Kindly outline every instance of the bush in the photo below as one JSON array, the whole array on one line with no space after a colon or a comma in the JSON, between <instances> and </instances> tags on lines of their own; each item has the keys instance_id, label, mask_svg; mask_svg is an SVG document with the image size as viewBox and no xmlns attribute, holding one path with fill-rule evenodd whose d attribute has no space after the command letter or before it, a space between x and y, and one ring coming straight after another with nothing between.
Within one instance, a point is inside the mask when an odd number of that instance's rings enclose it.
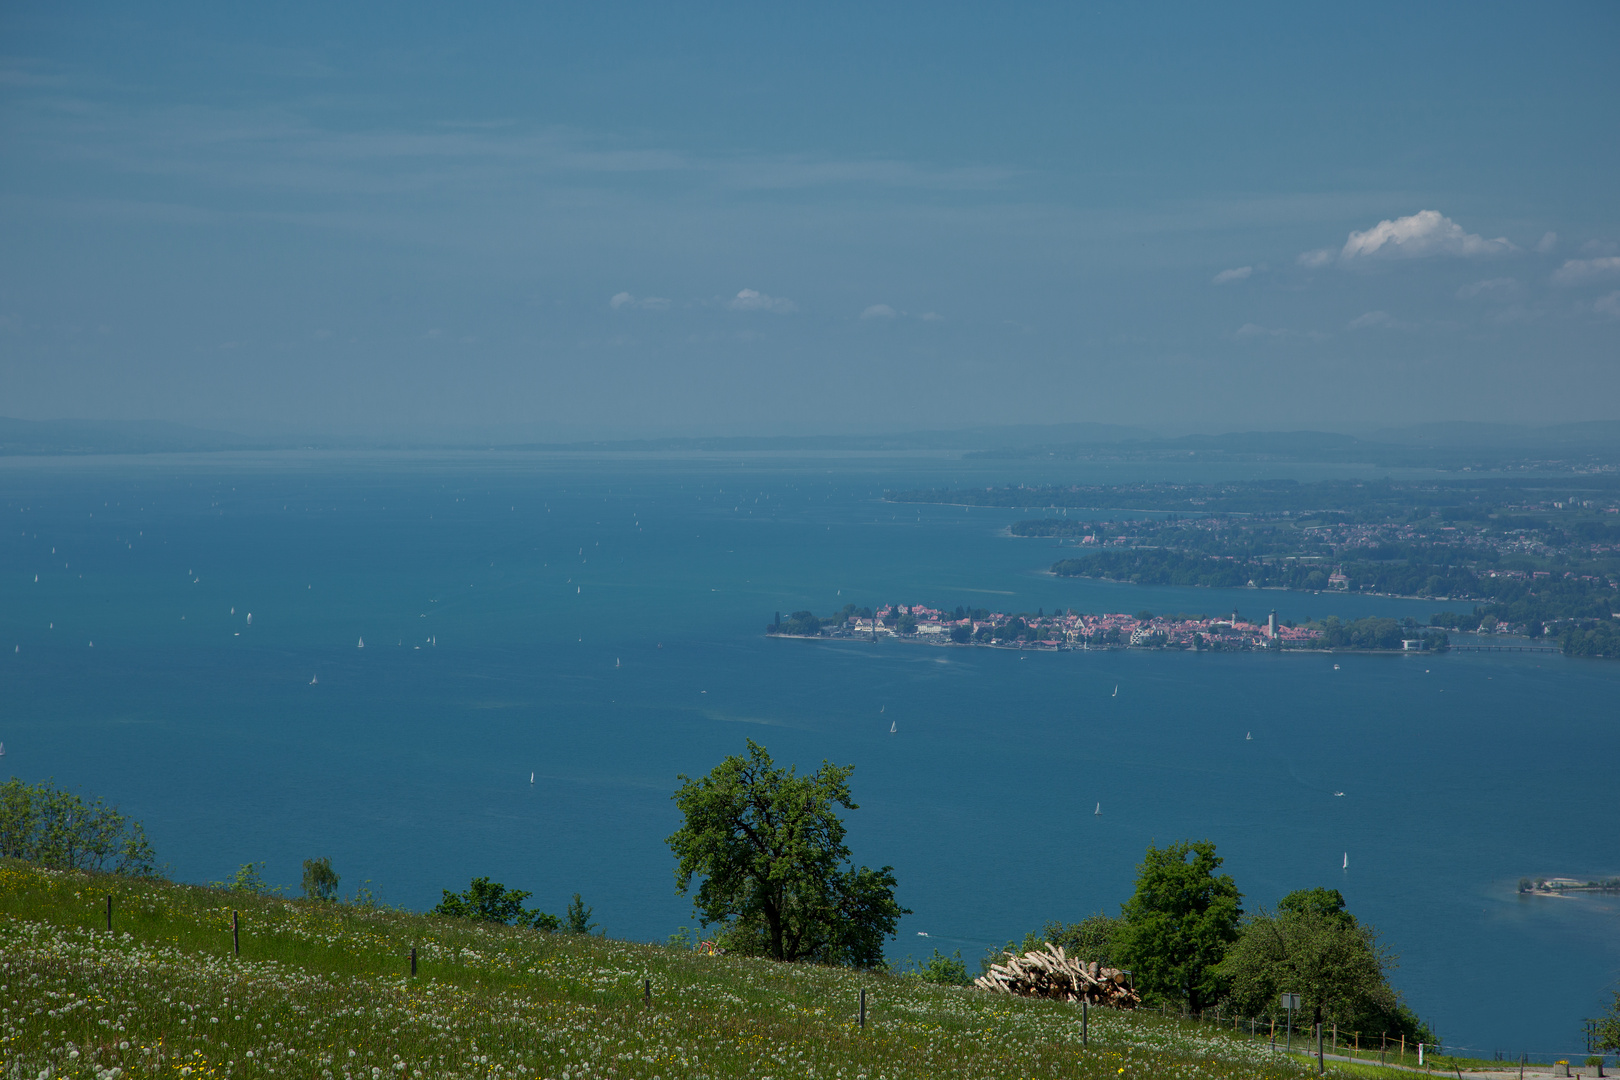
<instances>
[{"instance_id":1,"label":"bush","mask_svg":"<svg viewBox=\"0 0 1620 1080\"><path fill-rule=\"evenodd\" d=\"M951 956L944 955L936 947L929 958L921 964L908 960L911 965L910 974L926 982L944 985L972 985L972 980L968 974L959 949Z\"/></svg>"},{"instance_id":2,"label":"bush","mask_svg":"<svg viewBox=\"0 0 1620 1080\"><path fill-rule=\"evenodd\" d=\"M89 804L75 794L56 788L51 780L28 786L15 777L0 786L0 856L26 860L57 869L101 871L136 876L155 876L155 855L140 823L127 818L114 807L107 807L99 797Z\"/></svg>"},{"instance_id":3,"label":"bush","mask_svg":"<svg viewBox=\"0 0 1620 1080\"><path fill-rule=\"evenodd\" d=\"M532 894L524 890L508 889L503 884L491 882L488 877L473 878L466 892L458 894L443 889L443 901L432 910L433 914L513 925L528 926L550 932L560 929L562 924L558 917L538 911L525 910L522 903ZM588 908L583 914L588 918Z\"/></svg>"},{"instance_id":4,"label":"bush","mask_svg":"<svg viewBox=\"0 0 1620 1080\"><path fill-rule=\"evenodd\" d=\"M335 899L340 879L333 869L329 858L304 860L303 869L302 888L307 899L314 901L330 901Z\"/></svg>"}]
</instances>

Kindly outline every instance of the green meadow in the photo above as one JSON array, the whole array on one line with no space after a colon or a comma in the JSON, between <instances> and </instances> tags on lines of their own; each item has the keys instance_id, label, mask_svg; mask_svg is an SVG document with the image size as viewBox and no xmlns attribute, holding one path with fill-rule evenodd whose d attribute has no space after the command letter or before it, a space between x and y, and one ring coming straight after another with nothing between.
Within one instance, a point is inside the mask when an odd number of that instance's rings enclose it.
<instances>
[{"instance_id":1,"label":"green meadow","mask_svg":"<svg viewBox=\"0 0 1620 1080\"><path fill-rule=\"evenodd\" d=\"M891 1077L1301 1077L1314 1074L1314 1062L1270 1051L1264 1043L1171 1016L1092 1009L1086 1043L1076 1005L1014 998L899 975L703 954L692 949L510 927L353 904L311 902L150 880L54 871L3 860L0 876L0 1076L101 1077L298 1077L379 1080L385 1077L807 1077L873 1080ZM869 1009L864 1027L857 1022L862 989ZM1365 1065L1341 1075L1369 1076ZM105 928L111 895L113 930Z\"/></svg>"}]
</instances>

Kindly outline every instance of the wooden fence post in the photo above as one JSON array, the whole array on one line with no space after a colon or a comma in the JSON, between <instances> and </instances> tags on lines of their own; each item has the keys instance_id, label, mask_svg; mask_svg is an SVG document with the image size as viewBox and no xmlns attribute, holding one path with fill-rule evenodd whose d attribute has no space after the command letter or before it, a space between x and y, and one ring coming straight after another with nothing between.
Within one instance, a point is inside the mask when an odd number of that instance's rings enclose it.
<instances>
[{"instance_id":1,"label":"wooden fence post","mask_svg":"<svg viewBox=\"0 0 1620 1080\"><path fill-rule=\"evenodd\" d=\"M238 912L233 910L232 917L233 945L233 949L234 955L239 956L240 952L239 925Z\"/></svg>"},{"instance_id":2,"label":"wooden fence post","mask_svg":"<svg viewBox=\"0 0 1620 1080\"><path fill-rule=\"evenodd\" d=\"M859 995L859 1004L858 1025L863 1031L865 1023L867 1008L866 1002L867 998L867 993L865 988L861 988Z\"/></svg>"},{"instance_id":3,"label":"wooden fence post","mask_svg":"<svg viewBox=\"0 0 1620 1080\"><path fill-rule=\"evenodd\" d=\"M1082 998L1082 1043L1083 1047L1089 1046L1089 1003L1087 999Z\"/></svg>"},{"instance_id":4,"label":"wooden fence post","mask_svg":"<svg viewBox=\"0 0 1620 1080\"><path fill-rule=\"evenodd\" d=\"M109 934L112 930L113 904L113 897L110 892L106 898L106 927Z\"/></svg>"},{"instance_id":5,"label":"wooden fence post","mask_svg":"<svg viewBox=\"0 0 1620 1080\"><path fill-rule=\"evenodd\" d=\"M644 978L644 1003L651 1006L652 998L650 984L650 978Z\"/></svg>"}]
</instances>

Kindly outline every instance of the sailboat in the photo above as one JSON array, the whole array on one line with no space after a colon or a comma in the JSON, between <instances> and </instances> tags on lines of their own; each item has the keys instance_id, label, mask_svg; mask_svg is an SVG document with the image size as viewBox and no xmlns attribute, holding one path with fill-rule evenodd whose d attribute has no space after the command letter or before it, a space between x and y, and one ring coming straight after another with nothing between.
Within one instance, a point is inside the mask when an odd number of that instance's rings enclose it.
<instances>
[{"instance_id":1,"label":"sailboat","mask_svg":"<svg viewBox=\"0 0 1620 1080\"><path fill-rule=\"evenodd\" d=\"M531 787L535 782L535 774L532 770L530 780Z\"/></svg>"},{"instance_id":2,"label":"sailboat","mask_svg":"<svg viewBox=\"0 0 1620 1080\"><path fill-rule=\"evenodd\" d=\"M617 668L621 667L621 659L616 657L615 667Z\"/></svg>"},{"instance_id":3,"label":"sailboat","mask_svg":"<svg viewBox=\"0 0 1620 1080\"><path fill-rule=\"evenodd\" d=\"M357 648L364 648L364 642L362 636L358 641Z\"/></svg>"},{"instance_id":4,"label":"sailboat","mask_svg":"<svg viewBox=\"0 0 1620 1080\"><path fill-rule=\"evenodd\" d=\"M1333 670L1337 671L1340 670L1340 665L1336 663L1333 666Z\"/></svg>"},{"instance_id":5,"label":"sailboat","mask_svg":"<svg viewBox=\"0 0 1620 1080\"><path fill-rule=\"evenodd\" d=\"M309 685L318 685L318 675L313 675Z\"/></svg>"},{"instance_id":6,"label":"sailboat","mask_svg":"<svg viewBox=\"0 0 1620 1080\"><path fill-rule=\"evenodd\" d=\"M891 722L890 734L897 733L897 722Z\"/></svg>"},{"instance_id":7,"label":"sailboat","mask_svg":"<svg viewBox=\"0 0 1620 1080\"><path fill-rule=\"evenodd\" d=\"M1094 811L1094 816L1100 816L1100 802L1098 802Z\"/></svg>"},{"instance_id":8,"label":"sailboat","mask_svg":"<svg viewBox=\"0 0 1620 1080\"><path fill-rule=\"evenodd\" d=\"M1117 698L1119 688L1117 683L1111 696Z\"/></svg>"},{"instance_id":9,"label":"sailboat","mask_svg":"<svg viewBox=\"0 0 1620 1080\"><path fill-rule=\"evenodd\" d=\"M0 742L0 757L3 757L5 754L4 742Z\"/></svg>"},{"instance_id":10,"label":"sailboat","mask_svg":"<svg viewBox=\"0 0 1620 1080\"><path fill-rule=\"evenodd\" d=\"M1347 870L1348 866L1348 856L1346 851L1343 857L1342 869Z\"/></svg>"}]
</instances>

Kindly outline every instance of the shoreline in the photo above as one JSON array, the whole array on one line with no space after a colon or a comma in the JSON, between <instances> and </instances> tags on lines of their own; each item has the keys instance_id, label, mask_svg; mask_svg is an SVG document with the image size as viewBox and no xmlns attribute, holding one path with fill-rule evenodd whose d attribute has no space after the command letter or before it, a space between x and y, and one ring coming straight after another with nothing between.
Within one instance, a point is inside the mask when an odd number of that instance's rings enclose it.
<instances>
[{"instance_id":1,"label":"shoreline","mask_svg":"<svg viewBox=\"0 0 1620 1080\"><path fill-rule=\"evenodd\" d=\"M1120 644L1108 644L1096 646L1078 646L1067 643L1040 644L1034 643L1005 644L992 642L961 642L928 640L936 635L901 635L881 630L875 639L869 632L807 635L803 634L767 633L763 636L769 639L812 641L845 641L875 645L883 641L893 641L905 644L947 648L982 649L1029 652L1070 653L1129 651L1203 654L1208 653L1236 653L1391 656L1440 655L1450 649L1418 650L1388 649L1281 648L1189 648Z\"/></svg>"}]
</instances>

